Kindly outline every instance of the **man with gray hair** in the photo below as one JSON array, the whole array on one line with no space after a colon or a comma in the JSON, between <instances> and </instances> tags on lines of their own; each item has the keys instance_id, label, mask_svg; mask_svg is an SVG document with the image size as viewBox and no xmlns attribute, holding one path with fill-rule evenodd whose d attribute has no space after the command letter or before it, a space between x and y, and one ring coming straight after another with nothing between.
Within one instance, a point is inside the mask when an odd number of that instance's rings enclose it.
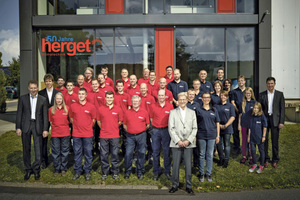
<instances>
[{"instance_id":1,"label":"man with gray hair","mask_svg":"<svg viewBox=\"0 0 300 200\"><path fill-rule=\"evenodd\" d=\"M145 171L144 162L145 164L146 142L147 135L146 131L150 126L150 121L148 112L144 109L140 108L141 99L138 95L133 95L131 99L132 103L132 109L126 111L124 118L123 124L124 128L127 132L126 134L127 140L126 144L125 163L125 174L123 178L128 179L131 173L132 169L132 165L133 153L136 148L137 160L137 166L136 168L138 179L142 180Z\"/></svg>"}]
</instances>

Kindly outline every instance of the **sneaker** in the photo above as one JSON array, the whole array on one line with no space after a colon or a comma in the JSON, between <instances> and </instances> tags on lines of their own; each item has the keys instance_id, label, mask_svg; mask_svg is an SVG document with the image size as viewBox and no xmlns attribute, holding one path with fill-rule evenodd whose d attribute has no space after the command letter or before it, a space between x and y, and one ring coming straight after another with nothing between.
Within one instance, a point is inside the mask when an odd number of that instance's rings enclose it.
<instances>
[{"instance_id":1,"label":"sneaker","mask_svg":"<svg viewBox=\"0 0 300 200\"><path fill-rule=\"evenodd\" d=\"M206 175L207 180L208 182L212 182L212 180L211 175Z\"/></svg>"},{"instance_id":2,"label":"sneaker","mask_svg":"<svg viewBox=\"0 0 300 200\"><path fill-rule=\"evenodd\" d=\"M115 174L111 177L115 180L119 179L119 175L117 174Z\"/></svg>"},{"instance_id":3,"label":"sneaker","mask_svg":"<svg viewBox=\"0 0 300 200\"><path fill-rule=\"evenodd\" d=\"M92 174L88 173L86 174L85 175L85 180L88 181L91 179L91 175Z\"/></svg>"},{"instance_id":4,"label":"sneaker","mask_svg":"<svg viewBox=\"0 0 300 200\"><path fill-rule=\"evenodd\" d=\"M124 179L129 179L130 174L129 176L129 174L125 174L124 177Z\"/></svg>"},{"instance_id":5,"label":"sneaker","mask_svg":"<svg viewBox=\"0 0 300 200\"><path fill-rule=\"evenodd\" d=\"M66 171L64 170L62 170L61 175L62 177L66 176Z\"/></svg>"},{"instance_id":6,"label":"sneaker","mask_svg":"<svg viewBox=\"0 0 300 200\"><path fill-rule=\"evenodd\" d=\"M240 164L245 164L245 163L247 160L247 158L242 158L240 162Z\"/></svg>"},{"instance_id":7,"label":"sneaker","mask_svg":"<svg viewBox=\"0 0 300 200\"><path fill-rule=\"evenodd\" d=\"M249 162L249 164L250 166L254 164L253 161L252 157Z\"/></svg>"},{"instance_id":8,"label":"sneaker","mask_svg":"<svg viewBox=\"0 0 300 200\"><path fill-rule=\"evenodd\" d=\"M76 180L80 177L80 174L75 174L72 179L75 181Z\"/></svg>"},{"instance_id":9,"label":"sneaker","mask_svg":"<svg viewBox=\"0 0 300 200\"><path fill-rule=\"evenodd\" d=\"M159 175L158 174L154 174L153 179L154 181L158 181Z\"/></svg>"},{"instance_id":10,"label":"sneaker","mask_svg":"<svg viewBox=\"0 0 300 200\"><path fill-rule=\"evenodd\" d=\"M55 177L59 175L59 172L55 172L54 174L54 178Z\"/></svg>"},{"instance_id":11,"label":"sneaker","mask_svg":"<svg viewBox=\"0 0 300 200\"><path fill-rule=\"evenodd\" d=\"M102 175L101 180L104 181L107 179L107 175Z\"/></svg>"},{"instance_id":12,"label":"sneaker","mask_svg":"<svg viewBox=\"0 0 300 200\"><path fill-rule=\"evenodd\" d=\"M137 176L139 180L142 180L143 179L143 175L141 174L140 174Z\"/></svg>"},{"instance_id":13,"label":"sneaker","mask_svg":"<svg viewBox=\"0 0 300 200\"><path fill-rule=\"evenodd\" d=\"M200 182L204 182L204 175L200 174L199 182L200 180Z\"/></svg>"},{"instance_id":14,"label":"sneaker","mask_svg":"<svg viewBox=\"0 0 300 200\"><path fill-rule=\"evenodd\" d=\"M251 171L251 173L255 171L257 167L257 165L255 164L253 165L252 166L249 170L250 173Z\"/></svg>"},{"instance_id":15,"label":"sneaker","mask_svg":"<svg viewBox=\"0 0 300 200\"><path fill-rule=\"evenodd\" d=\"M264 167L262 166L264 165L260 165L259 170L258 168L257 173L262 173Z\"/></svg>"}]
</instances>

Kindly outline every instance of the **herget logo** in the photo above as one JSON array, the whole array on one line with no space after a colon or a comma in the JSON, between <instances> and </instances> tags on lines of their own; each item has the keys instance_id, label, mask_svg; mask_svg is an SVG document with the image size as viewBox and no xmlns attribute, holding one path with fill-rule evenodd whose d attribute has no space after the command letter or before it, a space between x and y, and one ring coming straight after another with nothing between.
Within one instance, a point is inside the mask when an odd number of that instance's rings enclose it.
<instances>
[{"instance_id":1,"label":"herget logo","mask_svg":"<svg viewBox=\"0 0 300 200\"><path fill-rule=\"evenodd\" d=\"M56 55L60 56L61 55L65 55L65 49L67 55L72 56L76 55L77 52L81 53L84 52L91 52L90 47L90 45L95 45L93 44L99 43L101 46L101 42L99 39L95 39L91 41L87 38L85 42L74 42L74 38L52 36L48 36L44 38L42 38L42 55Z\"/></svg>"}]
</instances>

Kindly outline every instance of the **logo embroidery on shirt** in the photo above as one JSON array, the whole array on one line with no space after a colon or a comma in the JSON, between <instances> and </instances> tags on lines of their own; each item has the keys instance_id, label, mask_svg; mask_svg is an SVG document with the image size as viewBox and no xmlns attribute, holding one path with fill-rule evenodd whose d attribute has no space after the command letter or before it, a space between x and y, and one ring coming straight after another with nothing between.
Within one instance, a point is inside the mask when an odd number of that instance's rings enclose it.
<instances>
[{"instance_id":1,"label":"logo embroidery on shirt","mask_svg":"<svg viewBox=\"0 0 300 200\"><path fill-rule=\"evenodd\" d=\"M69 115L67 113L63 113L63 115Z\"/></svg>"},{"instance_id":2,"label":"logo embroidery on shirt","mask_svg":"<svg viewBox=\"0 0 300 200\"><path fill-rule=\"evenodd\" d=\"M90 111L86 110L83 112L90 113Z\"/></svg>"},{"instance_id":3,"label":"logo embroidery on shirt","mask_svg":"<svg viewBox=\"0 0 300 200\"><path fill-rule=\"evenodd\" d=\"M169 114L170 112L169 111L165 111L165 113Z\"/></svg>"},{"instance_id":4,"label":"logo embroidery on shirt","mask_svg":"<svg viewBox=\"0 0 300 200\"><path fill-rule=\"evenodd\" d=\"M125 102L127 102L127 100L125 99L122 100Z\"/></svg>"},{"instance_id":5,"label":"logo embroidery on shirt","mask_svg":"<svg viewBox=\"0 0 300 200\"><path fill-rule=\"evenodd\" d=\"M261 121L256 121L256 123L261 124Z\"/></svg>"},{"instance_id":6,"label":"logo embroidery on shirt","mask_svg":"<svg viewBox=\"0 0 300 200\"><path fill-rule=\"evenodd\" d=\"M183 88L185 86L180 85L179 87Z\"/></svg>"},{"instance_id":7,"label":"logo embroidery on shirt","mask_svg":"<svg viewBox=\"0 0 300 200\"><path fill-rule=\"evenodd\" d=\"M226 108L227 109L223 109L226 111L230 111L230 110Z\"/></svg>"},{"instance_id":8,"label":"logo embroidery on shirt","mask_svg":"<svg viewBox=\"0 0 300 200\"><path fill-rule=\"evenodd\" d=\"M216 114L213 113L211 113L209 114L214 116Z\"/></svg>"},{"instance_id":9,"label":"logo embroidery on shirt","mask_svg":"<svg viewBox=\"0 0 300 200\"><path fill-rule=\"evenodd\" d=\"M249 107L252 109L253 109L253 106Z\"/></svg>"},{"instance_id":10,"label":"logo embroidery on shirt","mask_svg":"<svg viewBox=\"0 0 300 200\"><path fill-rule=\"evenodd\" d=\"M76 102L76 100L72 100L72 102Z\"/></svg>"},{"instance_id":11,"label":"logo embroidery on shirt","mask_svg":"<svg viewBox=\"0 0 300 200\"><path fill-rule=\"evenodd\" d=\"M151 104L151 102L146 102L147 104Z\"/></svg>"},{"instance_id":12,"label":"logo embroidery on shirt","mask_svg":"<svg viewBox=\"0 0 300 200\"><path fill-rule=\"evenodd\" d=\"M117 113L113 112L112 113L113 115L117 115Z\"/></svg>"},{"instance_id":13,"label":"logo embroidery on shirt","mask_svg":"<svg viewBox=\"0 0 300 200\"><path fill-rule=\"evenodd\" d=\"M210 86L208 85L205 87L210 88Z\"/></svg>"},{"instance_id":14,"label":"logo embroidery on shirt","mask_svg":"<svg viewBox=\"0 0 300 200\"><path fill-rule=\"evenodd\" d=\"M97 98L101 99L102 97L101 96L97 96Z\"/></svg>"},{"instance_id":15,"label":"logo embroidery on shirt","mask_svg":"<svg viewBox=\"0 0 300 200\"><path fill-rule=\"evenodd\" d=\"M140 119L144 119L145 118L141 116L137 117Z\"/></svg>"}]
</instances>

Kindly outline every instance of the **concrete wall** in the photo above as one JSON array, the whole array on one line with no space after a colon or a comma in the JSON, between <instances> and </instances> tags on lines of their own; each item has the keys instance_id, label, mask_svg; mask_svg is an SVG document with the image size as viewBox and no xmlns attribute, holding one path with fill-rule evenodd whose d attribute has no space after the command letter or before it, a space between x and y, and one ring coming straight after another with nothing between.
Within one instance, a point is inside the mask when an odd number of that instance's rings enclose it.
<instances>
[{"instance_id":1,"label":"concrete wall","mask_svg":"<svg viewBox=\"0 0 300 200\"><path fill-rule=\"evenodd\" d=\"M277 79L277 83L276 88L284 92L285 98L300 98L300 53L299 55L300 41L299 39L300 35L299 29L300 25L300 0L272 0L272 9L271 14L272 22L272 66L271 75Z\"/></svg>"}]
</instances>

